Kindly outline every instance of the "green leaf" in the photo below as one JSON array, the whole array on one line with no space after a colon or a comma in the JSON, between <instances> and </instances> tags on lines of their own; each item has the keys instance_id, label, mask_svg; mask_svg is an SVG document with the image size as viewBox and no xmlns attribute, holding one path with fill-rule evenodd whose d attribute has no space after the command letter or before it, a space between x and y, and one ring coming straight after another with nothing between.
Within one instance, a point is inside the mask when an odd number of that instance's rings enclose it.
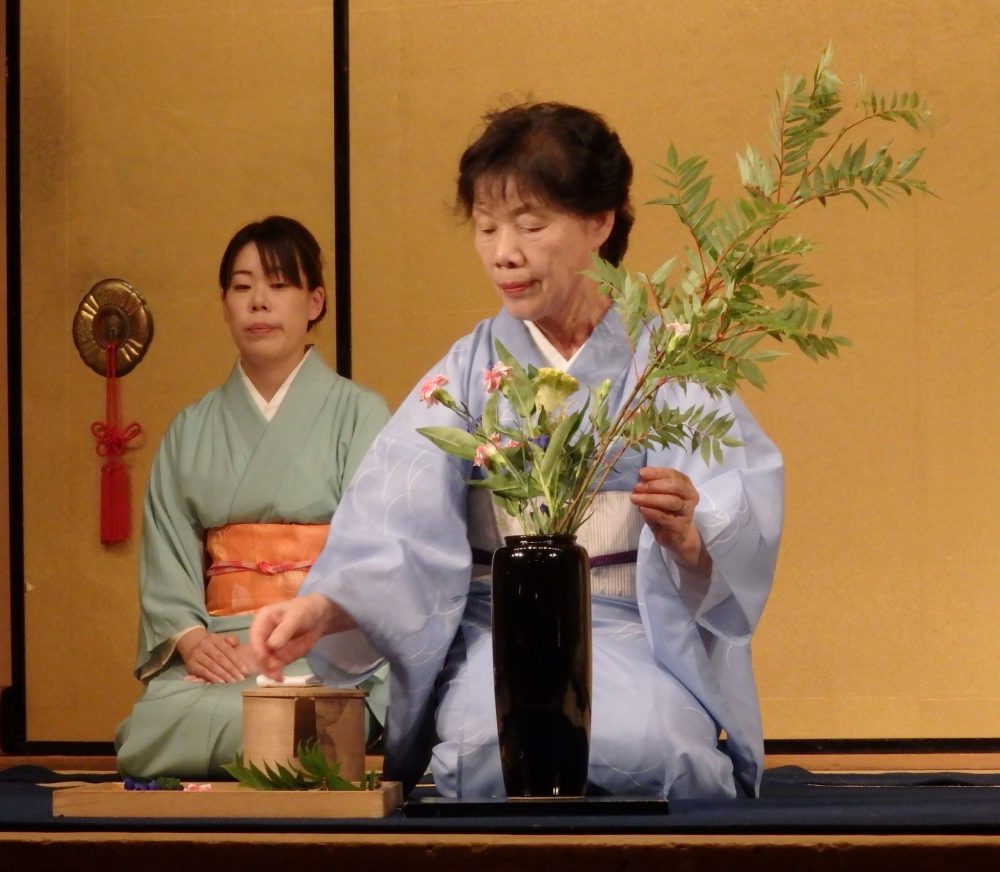
<instances>
[{"instance_id":1,"label":"green leaf","mask_svg":"<svg viewBox=\"0 0 1000 872\"><path fill-rule=\"evenodd\" d=\"M494 495L516 499L529 499L539 494L527 488L522 481L500 473L493 473L481 479L472 479L468 481L469 486L491 491Z\"/></svg>"},{"instance_id":2,"label":"green leaf","mask_svg":"<svg viewBox=\"0 0 1000 872\"><path fill-rule=\"evenodd\" d=\"M471 434L458 428L439 426L417 428L417 432L429 439L435 445L448 453L466 460L473 460L477 449L483 442Z\"/></svg>"},{"instance_id":3,"label":"green leaf","mask_svg":"<svg viewBox=\"0 0 1000 872\"><path fill-rule=\"evenodd\" d=\"M483 433L488 434L492 434L500 431L499 415L498 411L499 407L499 401L502 395L499 391L495 391L487 397L482 416L482 421L481 428Z\"/></svg>"},{"instance_id":4,"label":"green leaf","mask_svg":"<svg viewBox=\"0 0 1000 872\"><path fill-rule=\"evenodd\" d=\"M653 274L650 280L653 285L659 285L665 282L675 263L677 258L674 256L665 261Z\"/></svg>"}]
</instances>

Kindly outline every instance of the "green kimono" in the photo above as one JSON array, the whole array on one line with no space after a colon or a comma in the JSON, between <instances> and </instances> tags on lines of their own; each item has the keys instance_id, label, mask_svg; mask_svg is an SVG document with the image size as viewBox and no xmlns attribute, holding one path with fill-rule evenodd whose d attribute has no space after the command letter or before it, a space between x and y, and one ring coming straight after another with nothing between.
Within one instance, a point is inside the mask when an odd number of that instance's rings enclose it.
<instances>
[{"instance_id":1,"label":"green kimono","mask_svg":"<svg viewBox=\"0 0 1000 872\"><path fill-rule=\"evenodd\" d=\"M226 383L180 413L170 425L153 463L145 500L140 562L140 620L136 677L146 682L145 691L115 736L119 771L134 776L168 775L191 779L217 777L240 750L242 738L242 691L257 686L254 676L241 683L201 684L183 680L187 670L174 651L177 633L199 625L214 633L235 633L245 642L252 615L210 617L205 606L206 530L236 523L328 523L362 457L389 416L381 397L333 373L316 352L310 352L270 424L251 398L236 366ZM387 695L384 668L361 685L369 692L369 709L382 723ZM310 670L303 659L288 668L287 675L307 674Z\"/></svg>"}]
</instances>

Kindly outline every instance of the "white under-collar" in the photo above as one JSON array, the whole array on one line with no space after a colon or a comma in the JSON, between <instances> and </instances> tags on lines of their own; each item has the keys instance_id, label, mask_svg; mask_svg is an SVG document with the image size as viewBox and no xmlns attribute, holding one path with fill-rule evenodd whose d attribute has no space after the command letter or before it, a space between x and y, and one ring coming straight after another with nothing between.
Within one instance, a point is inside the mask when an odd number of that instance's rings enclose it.
<instances>
[{"instance_id":1,"label":"white under-collar","mask_svg":"<svg viewBox=\"0 0 1000 872\"><path fill-rule=\"evenodd\" d=\"M287 377L270 401L266 400L254 385L242 367L242 361L238 362L239 372L248 391L255 404L265 419L269 422L273 419L287 393L292 382L312 351L312 346L308 346L300 362Z\"/></svg>"},{"instance_id":2,"label":"white under-collar","mask_svg":"<svg viewBox=\"0 0 1000 872\"><path fill-rule=\"evenodd\" d=\"M545 336L543 332L531 321L525 320L524 323L548 365L559 370L566 371L576 359L585 345L586 341L567 359L562 354Z\"/></svg>"}]
</instances>

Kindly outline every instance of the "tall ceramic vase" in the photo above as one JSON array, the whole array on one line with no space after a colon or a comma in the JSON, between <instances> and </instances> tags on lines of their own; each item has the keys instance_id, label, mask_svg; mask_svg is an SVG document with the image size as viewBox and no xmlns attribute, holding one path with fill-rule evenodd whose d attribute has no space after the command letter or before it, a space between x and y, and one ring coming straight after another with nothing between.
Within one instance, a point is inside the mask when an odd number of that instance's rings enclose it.
<instances>
[{"instance_id":1,"label":"tall ceramic vase","mask_svg":"<svg viewBox=\"0 0 1000 872\"><path fill-rule=\"evenodd\" d=\"M492 618L495 692L502 770L508 797L581 797L585 792L588 764L591 705L591 635L589 566L586 552L572 535L526 535L505 537L506 545L496 550L493 559L493 607Z\"/></svg>"}]
</instances>

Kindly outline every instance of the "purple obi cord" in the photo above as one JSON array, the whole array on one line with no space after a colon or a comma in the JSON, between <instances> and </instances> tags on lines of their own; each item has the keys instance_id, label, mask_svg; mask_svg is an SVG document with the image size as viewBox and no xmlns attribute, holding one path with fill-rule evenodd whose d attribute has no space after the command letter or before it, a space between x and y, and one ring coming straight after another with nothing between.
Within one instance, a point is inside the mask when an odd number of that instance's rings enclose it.
<instances>
[{"instance_id":1,"label":"purple obi cord","mask_svg":"<svg viewBox=\"0 0 1000 872\"><path fill-rule=\"evenodd\" d=\"M623 564L636 563L638 550L629 551L617 552L588 558L590 568ZM491 566L493 553L473 546L471 552L474 565L483 566Z\"/></svg>"}]
</instances>

